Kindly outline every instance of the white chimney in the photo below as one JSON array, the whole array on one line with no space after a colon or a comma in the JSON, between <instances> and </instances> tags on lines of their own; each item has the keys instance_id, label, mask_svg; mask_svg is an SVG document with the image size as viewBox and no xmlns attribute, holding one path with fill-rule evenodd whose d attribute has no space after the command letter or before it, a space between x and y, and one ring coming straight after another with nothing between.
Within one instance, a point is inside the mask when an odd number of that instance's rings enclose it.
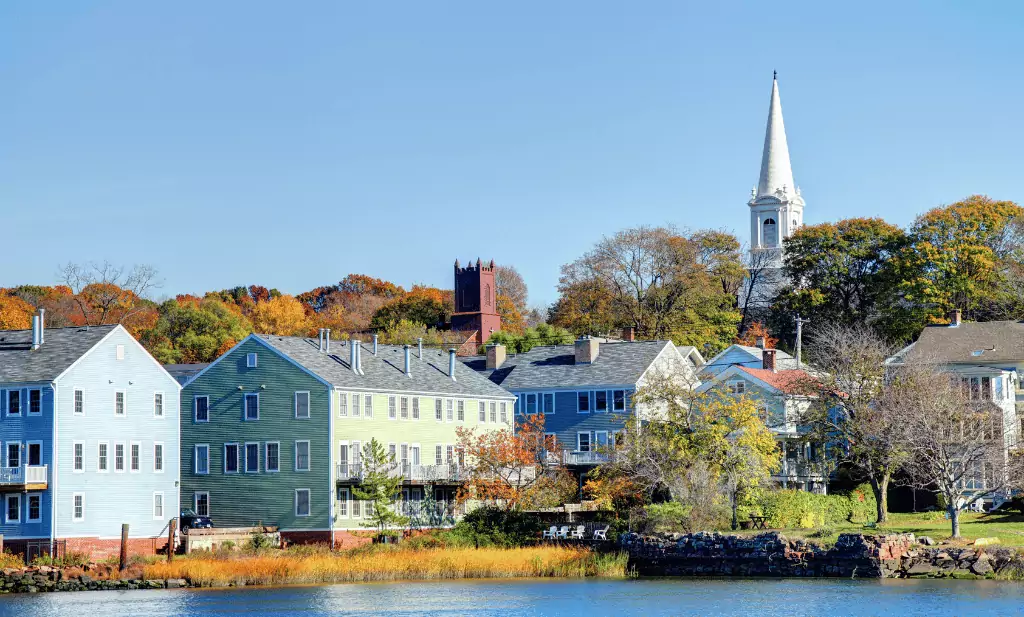
<instances>
[{"instance_id":1,"label":"white chimney","mask_svg":"<svg viewBox=\"0 0 1024 617\"><path fill-rule=\"evenodd\" d=\"M38 312L39 316L39 342L41 346L45 342L45 308L40 308Z\"/></svg>"},{"instance_id":2,"label":"white chimney","mask_svg":"<svg viewBox=\"0 0 1024 617\"><path fill-rule=\"evenodd\" d=\"M449 368L448 373L450 377L453 381L456 381L455 371L456 361L456 349L450 347L449 352Z\"/></svg>"},{"instance_id":3,"label":"white chimney","mask_svg":"<svg viewBox=\"0 0 1024 617\"><path fill-rule=\"evenodd\" d=\"M361 341L357 340L356 343L356 362L357 370L358 374L363 375L365 374L362 368L361 355Z\"/></svg>"},{"instance_id":4,"label":"white chimney","mask_svg":"<svg viewBox=\"0 0 1024 617\"><path fill-rule=\"evenodd\" d=\"M357 350L358 342L355 338L351 338L349 342L350 348L350 367L354 373L358 374L358 365Z\"/></svg>"},{"instance_id":5,"label":"white chimney","mask_svg":"<svg viewBox=\"0 0 1024 617\"><path fill-rule=\"evenodd\" d=\"M418 358L422 360L423 354L423 339L424 338L420 337L416 340L418 340Z\"/></svg>"},{"instance_id":6,"label":"white chimney","mask_svg":"<svg viewBox=\"0 0 1024 617\"><path fill-rule=\"evenodd\" d=\"M330 354L330 328L325 328L324 331L324 352Z\"/></svg>"},{"instance_id":7,"label":"white chimney","mask_svg":"<svg viewBox=\"0 0 1024 617\"><path fill-rule=\"evenodd\" d=\"M41 345L40 338L40 334L39 315L33 315L31 319L31 334L32 338L31 347L34 350L38 349Z\"/></svg>"},{"instance_id":8,"label":"white chimney","mask_svg":"<svg viewBox=\"0 0 1024 617\"><path fill-rule=\"evenodd\" d=\"M323 353L324 349L324 329L320 328L318 331L318 351Z\"/></svg>"},{"instance_id":9,"label":"white chimney","mask_svg":"<svg viewBox=\"0 0 1024 617\"><path fill-rule=\"evenodd\" d=\"M404 371L407 377L411 377L411 356L410 345L407 344L403 346L404 350L404 358L405 364Z\"/></svg>"},{"instance_id":10,"label":"white chimney","mask_svg":"<svg viewBox=\"0 0 1024 617\"><path fill-rule=\"evenodd\" d=\"M575 364L589 364L594 362L597 358L599 354L599 341L585 334L575 342Z\"/></svg>"},{"instance_id":11,"label":"white chimney","mask_svg":"<svg viewBox=\"0 0 1024 617\"><path fill-rule=\"evenodd\" d=\"M378 334L374 333L372 341L373 341L373 350L372 352L375 357L378 353Z\"/></svg>"}]
</instances>

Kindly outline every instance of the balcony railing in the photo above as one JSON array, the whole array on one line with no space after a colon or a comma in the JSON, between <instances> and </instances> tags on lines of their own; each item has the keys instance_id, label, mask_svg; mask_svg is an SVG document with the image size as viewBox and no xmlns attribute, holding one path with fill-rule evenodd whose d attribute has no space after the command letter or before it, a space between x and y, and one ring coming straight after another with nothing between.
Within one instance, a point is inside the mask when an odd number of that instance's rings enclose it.
<instances>
[{"instance_id":1,"label":"balcony railing","mask_svg":"<svg viewBox=\"0 0 1024 617\"><path fill-rule=\"evenodd\" d=\"M23 465L19 467L0 467L0 485L8 485L47 484L48 478L48 465Z\"/></svg>"},{"instance_id":2,"label":"balcony railing","mask_svg":"<svg viewBox=\"0 0 1024 617\"><path fill-rule=\"evenodd\" d=\"M404 481L415 482L457 482L465 479L466 473L465 468L455 464L427 465L414 465L406 463L394 466L389 472L390 477L401 477ZM363 465L356 463L342 463L337 465L337 481L361 481L367 472Z\"/></svg>"},{"instance_id":3,"label":"balcony railing","mask_svg":"<svg viewBox=\"0 0 1024 617\"><path fill-rule=\"evenodd\" d=\"M562 458L563 464L570 465L595 465L610 462L614 457L614 453L601 451L564 451Z\"/></svg>"}]
</instances>

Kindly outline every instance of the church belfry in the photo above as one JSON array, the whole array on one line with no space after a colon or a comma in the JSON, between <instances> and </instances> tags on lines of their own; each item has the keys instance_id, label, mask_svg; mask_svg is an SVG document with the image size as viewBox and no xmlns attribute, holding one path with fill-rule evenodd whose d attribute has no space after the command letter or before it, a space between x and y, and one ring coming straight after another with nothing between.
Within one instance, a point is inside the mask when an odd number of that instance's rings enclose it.
<instances>
[{"instance_id":1,"label":"church belfry","mask_svg":"<svg viewBox=\"0 0 1024 617\"><path fill-rule=\"evenodd\" d=\"M751 197L749 201L751 228L750 244L751 250L779 250L784 239L790 237L803 222L804 201L794 181L782 112L777 77L774 75L759 179L757 185L751 192Z\"/></svg>"}]
</instances>

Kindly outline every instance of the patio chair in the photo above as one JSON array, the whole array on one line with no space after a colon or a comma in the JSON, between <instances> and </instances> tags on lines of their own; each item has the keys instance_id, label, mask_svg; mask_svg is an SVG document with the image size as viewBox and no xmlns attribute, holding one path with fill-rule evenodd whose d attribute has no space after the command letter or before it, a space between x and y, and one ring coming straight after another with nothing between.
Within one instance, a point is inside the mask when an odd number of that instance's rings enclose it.
<instances>
[{"instance_id":1,"label":"patio chair","mask_svg":"<svg viewBox=\"0 0 1024 617\"><path fill-rule=\"evenodd\" d=\"M609 527L607 525L600 529L595 529L593 533L593 540L607 540L606 535Z\"/></svg>"},{"instance_id":2,"label":"patio chair","mask_svg":"<svg viewBox=\"0 0 1024 617\"><path fill-rule=\"evenodd\" d=\"M585 527L584 525L579 525L570 533L570 538L575 539L580 539L580 540L584 539Z\"/></svg>"},{"instance_id":3,"label":"patio chair","mask_svg":"<svg viewBox=\"0 0 1024 617\"><path fill-rule=\"evenodd\" d=\"M550 529L543 531L542 539L555 539L558 530L557 526L551 526Z\"/></svg>"},{"instance_id":4,"label":"patio chair","mask_svg":"<svg viewBox=\"0 0 1024 617\"><path fill-rule=\"evenodd\" d=\"M556 533L555 539L567 539L568 535L569 527L567 526L562 526Z\"/></svg>"}]
</instances>

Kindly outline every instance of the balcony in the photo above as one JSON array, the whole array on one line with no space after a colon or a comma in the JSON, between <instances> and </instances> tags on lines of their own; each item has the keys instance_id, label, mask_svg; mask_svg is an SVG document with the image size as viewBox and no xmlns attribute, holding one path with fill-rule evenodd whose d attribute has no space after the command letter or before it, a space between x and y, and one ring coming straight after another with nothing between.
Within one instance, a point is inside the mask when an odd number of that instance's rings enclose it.
<instances>
[{"instance_id":1,"label":"balcony","mask_svg":"<svg viewBox=\"0 0 1024 617\"><path fill-rule=\"evenodd\" d=\"M12 488L28 490L42 490L47 488L48 482L48 465L23 465L19 467L0 467L0 489Z\"/></svg>"},{"instance_id":2,"label":"balcony","mask_svg":"<svg viewBox=\"0 0 1024 617\"><path fill-rule=\"evenodd\" d=\"M459 482L466 478L466 469L455 464L427 465L414 465L406 463L397 465L391 469L389 475L393 477L400 477L406 482L419 483ZM357 463L342 463L337 465L337 482L361 482L367 470L361 465Z\"/></svg>"},{"instance_id":3,"label":"balcony","mask_svg":"<svg viewBox=\"0 0 1024 617\"><path fill-rule=\"evenodd\" d=\"M614 459L614 453L602 451L563 451L562 456L562 463L566 465L597 465L609 462Z\"/></svg>"}]
</instances>

